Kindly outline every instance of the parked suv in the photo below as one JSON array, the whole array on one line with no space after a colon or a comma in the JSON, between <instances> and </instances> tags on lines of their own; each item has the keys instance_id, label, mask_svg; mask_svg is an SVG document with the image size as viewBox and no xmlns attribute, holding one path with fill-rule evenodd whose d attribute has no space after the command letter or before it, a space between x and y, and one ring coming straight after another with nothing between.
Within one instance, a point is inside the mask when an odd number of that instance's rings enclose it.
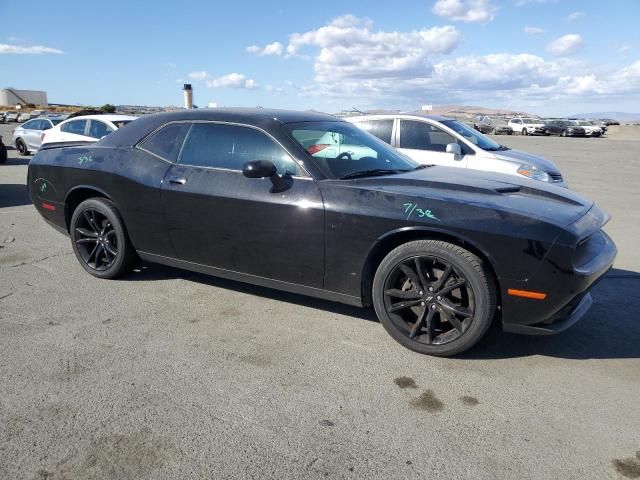
<instances>
[{"instance_id":1,"label":"parked suv","mask_svg":"<svg viewBox=\"0 0 640 480\"><path fill-rule=\"evenodd\" d=\"M564 180L557 166L552 162L541 157L518 151L497 143L476 130L454 119L442 116L420 115L400 115L378 115L351 117L345 119L395 147L413 159L423 164L433 164L487 171L492 171L526 177L565 186Z\"/></svg>"},{"instance_id":2,"label":"parked suv","mask_svg":"<svg viewBox=\"0 0 640 480\"><path fill-rule=\"evenodd\" d=\"M514 131L512 132L523 135L545 135L546 133L545 126L544 122L540 120L527 117L515 117L508 122L508 126Z\"/></svg>"}]
</instances>

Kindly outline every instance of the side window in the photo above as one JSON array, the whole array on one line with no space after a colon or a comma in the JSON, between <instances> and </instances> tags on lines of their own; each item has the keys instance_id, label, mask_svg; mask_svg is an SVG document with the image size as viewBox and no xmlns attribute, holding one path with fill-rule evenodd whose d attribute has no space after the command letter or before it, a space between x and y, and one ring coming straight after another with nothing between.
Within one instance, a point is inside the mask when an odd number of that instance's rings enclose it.
<instances>
[{"instance_id":1,"label":"side window","mask_svg":"<svg viewBox=\"0 0 640 480\"><path fill-rule=\"evenodd\" d=\"M32 120L23 124L22 127L24 129L34 130L37 129L37 125L36 124L40 121L36 120Z\"/></svg>"},{"instance_id":2,"label":"side window","mask_svg":"<svg viewBox=\"0 0 640 480\"><path fill-rule=\"evenodd\" d=\"M100 139L112 132L114 130L110 126L100 121L95 120L91 120L90 123L88 136L93 138Z\"/></svg>"},{"instance_id":3,"label":"side window","mask_svg":"<svg viewBox=\"0 0 640 480\"><path fill-rule=\"evenodd\" d=\"M141 145L142 148L172 162L176 162L186 135L192 125L188 123L173 123L165 126L144 141Z\"/></svg>"},{"instance_id":4,"label":"side window","mask_svg":"<svg viewBox=\"0 0 640 480\"><path fill-rule=\"evenodd\" d=\"M442 152L446 152L446 145L450 143L456 143L456 139L449 134L427 123L414 121L401 120L400 139L400 148L415 149Z\"/></svg>"},{"instance_id":5,"label":"side window","mask_svg":"<svg viewBox=\"0 0 640 480\"><path fill-rule=\"evenodd\" d=\"M81 120L74 120L67 123L61 125L61 131L68 133L80 135L85 135L85 129L87 121L85 118Z\"/></svg>"},{"instance_id":6,"label":"side window","mask_svg":"<svg viewBox=\"0 0 640 480\"><path fill-rule=\"evenodd\" d=\"M384 120L374 120L363 122L359 122L355 124L363 130L367 131L388 144L391 144L393 125L394 119L386 119Z\"/></svg>"},{"instance_id":7,"label":"side window","mask_svg":"<svg viewBox=\"0 0 640 480\"><path fill-rule=\"evenodd\" d=\"M300 174L300 170L297 165L283 149L263 133L253 128L209 123L194 123L188 133L178 159L178 163L199 166L237 170L241 170L246 162L258 160L268 160L273 162L279 174L288 173L294 175Z\"/></svg>"},{"instance_id":8,"label":"side window","mask_svg":"<svg viewBox=\"0 0 640 480\"><path fill-rule=\"evenodd\" d=\"M521 124L522 123L520 119L513 119L513 123L517 124Z\"/></svg>"}]
</instances>

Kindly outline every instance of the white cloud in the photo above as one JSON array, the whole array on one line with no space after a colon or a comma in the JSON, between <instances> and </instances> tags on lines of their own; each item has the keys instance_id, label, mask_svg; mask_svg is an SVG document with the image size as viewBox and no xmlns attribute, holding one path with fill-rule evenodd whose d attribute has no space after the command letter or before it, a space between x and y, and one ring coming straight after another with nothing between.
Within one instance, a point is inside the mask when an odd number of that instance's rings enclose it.
<instances>
[{"instance_id":1,"label":"white cloud","mask_svg":"<svg viewBox=\"0 0 640 480\"><path fill-rule=\"evenodd\" d=\"M583 40L581 36L577 34L568 34L554 40L547 45L547 50L555 55L562 56L569 55L573 53L580 48L583 44Z\"/></svg>"},{"instance_id":2,"label":"white cloud","mask_svg":"<svg viewBox=\"0 0 640 480\"><path fill-rule=\"evenodd\" d=\"M544 33L544 29L537 27L535 27L525 26L523 30L526 34L533 35L539 35Z\"/></svg>"},{"instance_id":3,"label":"white cloud","mask_svg":"<svg viewBox=\"0 0 640 480\"><path fill-rule=\"evenodd\" d=\"M337 81L341 79L392 78L427 74L432 70L431 58L438 55L451 53L461 41L459 32L453 26L446 26L407 32L372 31L370 20L360 19L351 15L336 18L325 26L303 33L294 33L290 37L287 49L288 54L299 56L306 51L312 51L315 76L318 81Z\"/></svg>"},{"instance_id":4,"label":"white cloud","mask_svg":"<svg viewBox=\"0 0 640 480\"><path fill-rule=\"evenodd\" d=\"M190 72L188 75L189 78L193 80L203 80L208 77L208 75L206 71L193 71L195 72Z\"/></svg>"},{"instance_id":5,"label":"white cloud","mask_svg":"<svg viewBox=\"0 0 640 480\"><path fill-rule=\"evenodd\" d=\"M586 13L581 11L576 11L569 14L567 18L569 22L573 22L581 18L586 16Z\"/></svg>"},{"instance_id":6,"label":"white cloud","mask_svg":"<svg viewBox=\"0 0 640 480\"><path fill-rule=\"evenodd\" d=\"M226 87L231 88L236 88L253 89L258 87L257 83L252 79L247 79L244 74L231 73L230 74L213 78L207 78L206 83L207 87L220 88Z\"/></svg>"},{"instance_id":7,"label":"white cloud","mask_svg":"<svg viewBox=\"0 0 640 480\"><path fill-rule=\"evenodd\" d=\"M247 52L255 54L262 56L268 56L270 55L281 56L283 52L284 47L281 43L276 41L267 45L263 48L256 45L252 45L246 48Z\"/></svg>"},{"instance_id":8,"label":"white cloud","mask_svg":"<svg viewBox=\"0 0 640 480\"><path fill-rule=\"evenodd\" d=\"M493 20L496 8L490 3L490 0L437 0L432 9L435 14L449 19L455 21L470 23L480 22L484 23Z\"/></svg>"},{"instance_id":9,"label":"white cloud","mask_svg":"<svg viewBox=\"0 0 640 480\"><path fill-rule=\"evenodd\" d=\"M62 50L57 49L43 46L29 46L29 47L14 45L4 44L0 44L0 54L65 54Z\"/></svg>"}]
</instances>

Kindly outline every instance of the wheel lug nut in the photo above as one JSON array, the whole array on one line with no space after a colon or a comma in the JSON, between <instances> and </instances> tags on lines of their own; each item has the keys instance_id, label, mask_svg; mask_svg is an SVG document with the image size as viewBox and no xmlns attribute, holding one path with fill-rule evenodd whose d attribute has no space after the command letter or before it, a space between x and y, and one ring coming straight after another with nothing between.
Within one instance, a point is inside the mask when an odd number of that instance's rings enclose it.
<instances>
[{"instance_id":1,"label":"wheel lug nut","mask_svg":"<svg viewBox=\"0 0 640 480\"><path fill-rule=\"evenodd\" d=\"M421 306L425 306L425 302L421 302Z\"/></svg>"},{"instance_id":2,"label":"wheel lug nut","mask_svg":"<svg viewBox=\"0 0 640 480\"><path fill-rule=\"evenodd\" d=\"M440 296L435 297L438 299L436 300L442 300L442 297Z\"/></svg>"},{"instance_id":3,"label":"wheel lug nut","mask_svg":"<svg viewBox=\"0 0 640 480\"><path fill-rule=\"evenodd\" d=\"M436 307L435 303L434 305L433 303L431 306L432 309L435 309Z\"/></svg>"},{"instance_id":4,"label":"wheel lug nut","mask_svg":"<svg viewBox=\"0 0 640 480\"><path fill-rule=\"evenodd\" d=\"M423 295L425 293L423 291L419 291L419 295Z\"/></svg>"},{"instance_id":5,"label":"wheel lug nut","mask_svg":"<svg viewBox=\"0 0 640 480\"><path fill-rule=\"evenodd\" d=\"M429 287L429 291L432 292L433 291L433 287Z\"/></svg>"}]
</instances>

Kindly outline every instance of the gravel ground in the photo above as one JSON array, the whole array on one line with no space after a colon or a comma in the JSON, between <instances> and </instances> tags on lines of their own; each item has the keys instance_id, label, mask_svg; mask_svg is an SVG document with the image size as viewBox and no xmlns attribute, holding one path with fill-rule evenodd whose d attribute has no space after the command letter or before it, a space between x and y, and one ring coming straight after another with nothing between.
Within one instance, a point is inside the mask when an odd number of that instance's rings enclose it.
<instances>
[{"instance_id":1,"label":"gravel ground","mask_svg":"<svg viewBox=\"0 0 640 480\"><path fill-rule=\"evenodd\" d=\"M28 161L11 150L9 163L0 168L0 479L45 479L284 478L609 479L640 478L640 282L640 257L634 247L640 235L636 206L640 204L640 140L498 137L503 143L555 159L573 187L594 199L615 217L607 228L620 248L616 268L594 290L595 303L589 315L566 333L553 337L518 337L494 331L464 358L442 359L417 355L394 343L369 311L152 265L120 281L102 281L87 275L73 257L69 241L43 222L30 204L24 185ZM6 141L11 128L0 124L0 132Z\"/></svg>"}]
</instances>

